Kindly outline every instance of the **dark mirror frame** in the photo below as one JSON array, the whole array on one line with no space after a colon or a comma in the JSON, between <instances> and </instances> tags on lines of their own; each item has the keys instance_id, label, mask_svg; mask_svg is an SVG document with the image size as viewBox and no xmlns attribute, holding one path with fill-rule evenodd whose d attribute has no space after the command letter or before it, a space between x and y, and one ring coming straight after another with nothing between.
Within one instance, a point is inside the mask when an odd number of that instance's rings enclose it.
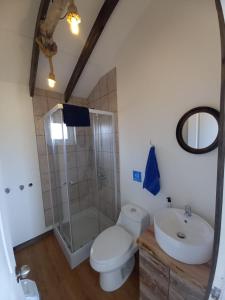
<instances>
[{"instance_id":1,"label":"dark mirror frame","mask_svg":"<svg viewBox=\"0 0 225 300\"><path fill-rule=\"evenodd\" d=\"M189 146L188 145L183 139L182 130L185 123L189 117L197 113L203 113L201 112L207 113L213 116L216 120L218 124L218 130L219 132L219 113L216 109L209 107L205 106L202 106L191 109L182 116L177 125L176 132L176 137L179 144L184 150L190 153L195 154L202 154L207 153L217 148L218 144L218 133L216 138L213 143L212 143L207 147L199 149L193 148Z\"/></svg>"}]
</instances>

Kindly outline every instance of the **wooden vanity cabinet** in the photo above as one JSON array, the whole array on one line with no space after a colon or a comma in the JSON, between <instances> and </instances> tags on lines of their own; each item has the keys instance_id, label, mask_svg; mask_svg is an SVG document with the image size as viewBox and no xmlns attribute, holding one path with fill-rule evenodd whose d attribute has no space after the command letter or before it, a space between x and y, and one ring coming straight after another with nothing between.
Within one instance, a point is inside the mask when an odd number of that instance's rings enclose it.
<instances>
[{"instance_id":1,"label":"wooden vanity cabinet","mask_svg":"<svg viewBox=\"0 0 225 300\"><path fill-rule=\"evenodd\" d=\"M155 300L159 299L164 300L168 299L169 279L169 268L167 267L154 257L150 255L147 251L141 248L139 252L139 265L140 287L140 299L143 300L152 299L150 300Z\"/></svg>"},{"instance_id":2,"label":"wooden vanity cabinet","mask_svg":"<svg viewBox=\"0 0 225 300\"><path fill-rule=\"evenodd\" d=\"M140 281L140 300L203 300L204 298L205 290L193 283L190 279L185 277L185 274L176 273L172 269L161 262L155 255L151 254L151 251L145 250L144 248L140 248L139 257Z\"/></svg>"},{"instance_id":3,"label":"wooden vanity cabinet","mask_svg":"<svg viewBox=\"0 0 225 300\"><path fill-rule=\"evenodd\" d=\"M202 289L196 285L186 278L182 277L182 275L181 274L177 274L171 270L170 271L170 275L169 292L168 299L171 300L203 300L206 291Z\"/></svg>"}]
</instances>

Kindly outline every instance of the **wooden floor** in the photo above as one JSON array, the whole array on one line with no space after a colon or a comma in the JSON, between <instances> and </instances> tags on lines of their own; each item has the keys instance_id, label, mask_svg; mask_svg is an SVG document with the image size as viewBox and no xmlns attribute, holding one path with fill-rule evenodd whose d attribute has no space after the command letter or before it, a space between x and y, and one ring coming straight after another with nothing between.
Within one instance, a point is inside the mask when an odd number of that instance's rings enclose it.
<instances>
[{"instance_id":1,"label":"wooden floor","mask_svg":"<svg viewBox=\"0 0 225 300\"><path fill-rule=\"evenodd\" d=\"M41 296L41 300L109 300L113 299L118 300L139 300L138 269L137 262L135 269L129 279L121 288L114 292L108 293L105 292L100 289L98 275L90 266L88 259L75 269L71 270L55 238L53 234L52 234L39 241L34 245L28 247L17 252L16 255L17 266L28 264L31 268L31 273L29 278L36 281Z\"/></svg>"}]
</instances>

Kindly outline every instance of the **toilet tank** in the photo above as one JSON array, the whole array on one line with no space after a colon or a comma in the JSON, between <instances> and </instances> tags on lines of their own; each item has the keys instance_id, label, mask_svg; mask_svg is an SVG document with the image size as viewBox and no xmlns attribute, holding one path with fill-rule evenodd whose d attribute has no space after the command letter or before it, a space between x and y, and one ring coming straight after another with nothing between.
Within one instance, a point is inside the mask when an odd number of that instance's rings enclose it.
<instances>
[{"instance_id":1,"label":"toilet tank","mask_svg":"<svg viewBox=\"0 0 225 300\"><path fill-rule=\"evenodd\" d=\"M134 238L138 238L143 231L150 225L150 217L147 211L133 204L127 204L122 207L118 220L116 224L121 226L134 236Z\"/></svg>"}]
</instances>

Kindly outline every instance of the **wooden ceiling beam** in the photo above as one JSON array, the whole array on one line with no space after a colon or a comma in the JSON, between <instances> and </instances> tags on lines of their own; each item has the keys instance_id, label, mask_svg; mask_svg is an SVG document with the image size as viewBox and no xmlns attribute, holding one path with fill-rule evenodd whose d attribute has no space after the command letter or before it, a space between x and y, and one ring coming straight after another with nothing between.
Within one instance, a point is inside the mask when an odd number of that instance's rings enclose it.
<instances>
[{"instance_id":1,"label":"wooden ceiling beam","mask_svg":"<svg viewBox=\"0 0 225 300\"><path fill-rule=\"evenodd\" d=\"M77 83L94 48L104 28L119 0L105 0L105 1L96 19L88 37L80 55L71 77L66 88L64 95L64 102L68 102Z\"/></svg>"},{"instance_id":2,"label":"wooden ceiling beam","mask_svg":"<svg viewBox=\"0 0 225 300\"><path fill-rule=\"evenodd\" d=\"M44 19L47 13L50 1L51 0L41 0L39 9L37 17L35 30L34 34L33 45L31 61L30 75L29 82L29 86L30 96L33 97L34 95L35 85L37 73L39 57L39 48L36 42L36 37L38 36L40 23L41 20Z\"/></svg>"}]
</instances>

